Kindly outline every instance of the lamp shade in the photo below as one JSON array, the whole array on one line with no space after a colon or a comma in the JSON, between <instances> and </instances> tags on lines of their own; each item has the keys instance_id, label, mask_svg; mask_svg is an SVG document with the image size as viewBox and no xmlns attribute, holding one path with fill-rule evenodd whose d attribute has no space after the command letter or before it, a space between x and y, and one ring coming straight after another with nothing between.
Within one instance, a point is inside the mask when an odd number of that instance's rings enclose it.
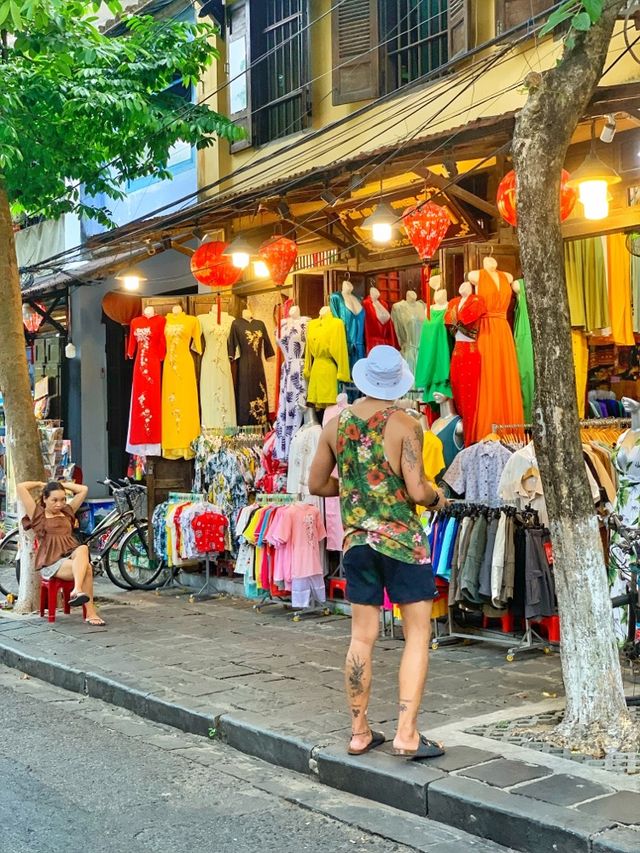
<instances>
[{"instance_id":1,"label":"lamp shade","mask_svg":"<svg viewBox=\"0 0 640 853\"><path fill-rule=\"evenodd\" d=\"M223 254L228 245L222 241L213 241L204 243L195 251L190 260L190 266L193 276L199 283L212 288L230 288L239 280L242 274L242 269L235 267L230 258Z\"/></svg>"},{"instance_id":2,"label":"lamp shade","mask_svg":"<svg viewBox=\"0 0 640 853\"><path fill-rule=\"evenodd\" d=\"M142 311L142 301L139 296L129 294L119 291L110 291L103 297L102 304L102 309L105 315L115 322L124 325L129 325L132 319L140 315Z\"/></svg>"},{"instance_id":3,"label":"lamp shade","mask_svg":"<svg viewBox=\"0 0 640 853\"><path fill-rule=\"evenodd\" d=\"M451 220L446 209L432 202L427 202L426 204L416 205L406 209L402 216L402 222L409 239L421 258L425 261L433 257L447 233L451 224Z\"/></svg>"},{"instance_id":4,"label":"lamp shade","mask_svg":"<svg viewBox=\"0 0 640 853\"><path fill-rule=\"evenodd\" d=\"M296 242L284 236L278 236L265 241L260 247L258 253L260 258L266 265L272 281L279 286L284 285L287 277L294 265L298 255L298 248Z\"/></svg>"},{"instance_id":5,"label":"lamp shade","mask_svg":"<svg viewBox=\"0 0 640 853\"><path fill-rule=\"evenodd\" d=\"M518 225L517 216L517 184L515 171L511 170L504 177L498 186L496 202L501 216L506 222L514 227ZM570 184L571 176L568 171L563 169L561 176L560 203L560 215L561 221L565 221L574 208L578 196L574 187Z\"/></svg>"}]
</instances>

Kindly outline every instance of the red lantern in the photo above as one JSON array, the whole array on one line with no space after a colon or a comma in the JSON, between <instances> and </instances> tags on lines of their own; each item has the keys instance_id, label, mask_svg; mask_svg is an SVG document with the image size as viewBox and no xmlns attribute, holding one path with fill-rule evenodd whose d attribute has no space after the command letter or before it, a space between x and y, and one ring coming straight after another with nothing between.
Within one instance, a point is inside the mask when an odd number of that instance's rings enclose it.
<instances>
[{"instance_id":1,"label":"red lantern","mask_svg":"<svg viewBox=\"0 0 640 853\"><path fill-rule=\"evenodd\" d=\"M294 240L282 236L271 238L260 246L258 254L268 268L272 281L276 284L280 286L284 285L287 277L294 265L298 255L298 247Z\"/></svg>"},{"instance_id":2,"label":"red lantern","mask_svg":"<svg viewBox=\"0 0 640 853\"><path fill-rule=\"evenodd\" d=\"M510 170L500 182L497 193L497 206L501 216L510 225L517 228L517 195L516 190L517 186L515 170ZM560 215L561 221L565 221L574 208L577 198L577 193L575 189L567 184L570 179L569 171L563 169L561 176L560 203Z\"/></svg>"},{"instance_id":3,"label":"red lantern","mask_svg":"<svg viewBox=\"0 0 640 853\"><path fill-rule=\"evenodd\" d=\"M28 304L24 303L22 306L22 311L23 323L26 329L30 334L36 334L43 322L44 317ZM35 303L41 310L46 312L45 306L40 303Z\"/></svg>"},{"instance_id":4,"label":"red lantern","mask_svg":"<svg viewBox=\"0 0 640 853\"><path fill-rule=\"evenodd\" d=\"M142 301L139 296L118 291L110 291L103 297L102 304L102 309L105 315L115 322L125 326L129 325L131 320L142 313Z\"/></svg>"},{"instance_id":5,"label":"red lantern","mask_svg":"<svg viewBox=\"0 0 640 853\"><path fill-rule=\"evenodd\" d=\"M228 244L222 241L210 241L202 244L193 254L190 261L191 272L199 283L214 288L230 288L240 279L243 270L233 266L231 258L222 255Z\"/></svg>"},{"instance_id":6,"label":"red lantern","mask_svg":"<svg viewBox=\"0 0 640 853\"><path fill-rule=\"evenodd\" d=\"M430 202L425 204L417 205L405 210L402 216L402 221L408 237L423 261L427 260L433 257L447 233L451 224L451 220L445 208Z\"/></svg>"}]
</instances>

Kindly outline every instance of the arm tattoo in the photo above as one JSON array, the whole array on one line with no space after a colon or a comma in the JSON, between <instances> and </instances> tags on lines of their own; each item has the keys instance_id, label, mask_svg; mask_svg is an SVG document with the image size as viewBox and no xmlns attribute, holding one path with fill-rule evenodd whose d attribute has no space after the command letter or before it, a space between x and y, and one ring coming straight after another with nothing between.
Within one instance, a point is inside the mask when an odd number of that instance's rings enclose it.
<instances>
[{"instance_id":1,"label":"arm tattoo","mask_svg":"<svg viewBox=\"0 0 640 853\"><path fill-rule=\"evenodd\" d=\"M356 656L354 656L350 662L348 673L348 682L352 696L358 696L363 694L365 689L363 682L365 663Z\"/></svg>"},{"instance_id":2,"label":"arm tattoo","mask_svg":"<svg viewBox=\"0 0 640 853\"><path fill-rule=\"evenodd\" d=\"M420 482L424 482L424 469L422 459L421 449L423 438L422 430L420 426L416 426L410 435L404 436L402 447L402 462L406 465L409 470L418 470Z\"/></svg>"}]
</instances>

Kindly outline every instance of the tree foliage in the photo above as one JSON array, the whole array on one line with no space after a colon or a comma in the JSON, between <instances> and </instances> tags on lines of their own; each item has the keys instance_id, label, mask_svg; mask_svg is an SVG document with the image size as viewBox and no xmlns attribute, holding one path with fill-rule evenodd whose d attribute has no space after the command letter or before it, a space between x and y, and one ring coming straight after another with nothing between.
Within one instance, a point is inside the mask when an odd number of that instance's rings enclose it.
<instances>
[{"instance_id":1,"label":"tree foliage","mask_svg":"<svg viewBox=\"0 0 640 853\"><path fill-rule=\"evenodd\" d=\"M542 36L551 32L562 25L568 23L568 31L565 41L566 50L572 50L575 46L577 34L586 32L602 18L605 0L565 0L549 17L540 34Z\"/></svg>"},{"instance_id":2,"label":"tree foliage","mask_svg":"<svg viewBox=\"0 0 640 853\"><path fill-rule=\"evenodd\" d=\"M167 165L172 146L180 140L201 148L212 145L218 136L232 141L241 138L242 130L204 104L192 105L167 91L178 79L186 86L195 86L208 66L219 56L212 40L217 30L209 24L155 19L151 15L123 17L123 35L109 36L100 30L96 13L101 4L78 0L0 0L0 28L3 36L0 57L0 175L15 214L38 212L49 218L74 210L107 223L108 213L81 201L80 185L84 185L86 197L102 194L114 199L123 198L122 181L148 176L170 177ZM114 15L122 11L119 2L107 4Z\"/></svg>"}]
</instances>

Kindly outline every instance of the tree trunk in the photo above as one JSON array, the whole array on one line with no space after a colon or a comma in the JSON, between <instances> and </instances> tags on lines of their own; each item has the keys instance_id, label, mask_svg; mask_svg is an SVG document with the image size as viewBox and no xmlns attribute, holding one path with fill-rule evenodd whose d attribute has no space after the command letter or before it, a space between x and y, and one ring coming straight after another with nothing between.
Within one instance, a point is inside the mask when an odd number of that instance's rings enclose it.
<instances>
[{"instance_id":1,"label":"tree trunk","mask_svg":"<svg viewBox=\"0 0 640 853\"><path fill-rule=\"evenodd\" d=\"M0 305L0 386L4 400L7 448L11 454L13 469L17 482L28 480L42 481L45 475L41 451L39 432L35 416L26 357L21 295L16 256L14 235L9 204L5 189L0 179ZM33 569L33 536L21 535L21 576L19 596L14 612L29 613L36 609L38 601L39 578Z\"/></svg>"},{"instance_id":2,"label":"tree trunk","mask_svg":"<svg viewBox=\"0 0 640 853\"><path fill-rule=\"evenodd\" d=\"M555 559L555 572L561 627L561 655L566 695L564 723L551 735L557 744L600 754L626 746L638 737L629 717L625 701L602 546L581 448L559 205L561 171L571 138L601 76L616 16L624 0L610 4L596 25L580 38L558 66L532 82L527 102L517 118L512 151L517 177L518 234L531 324L535 363L536 399L534 409L534 441L548 509Z\"/></svg>"}]
</instances>

